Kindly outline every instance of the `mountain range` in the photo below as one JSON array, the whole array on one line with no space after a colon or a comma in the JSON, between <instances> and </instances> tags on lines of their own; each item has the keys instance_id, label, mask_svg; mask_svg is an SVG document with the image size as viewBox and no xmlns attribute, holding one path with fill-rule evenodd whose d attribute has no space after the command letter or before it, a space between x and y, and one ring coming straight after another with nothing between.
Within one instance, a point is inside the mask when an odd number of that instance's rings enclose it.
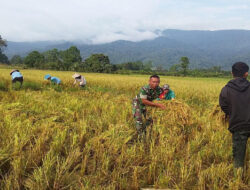
<instances>
[{"instance_id":1,"label":"mountain range","mask_svg":"<svg viewBox=\"0 0 250 190\"><path fill-rule=\"evenodd\" d=\"M229 30L207 31L194 30L190 31L169 29L168 30L156 31L157 37L154 39L136 42L120 40L104 44L84 44L75 42L59 41L24 42L15 42L9 41L8 46L5 51L5 54L10 58L14 55L26 56L30 51L37 50L41 52L55 48L62 50L66 49L73 45L77 46L80 49L83 59L87 58L90 55L96 53L102 53L109 56L111 63L115 64L132 61L152 61L155 67L160 65L168 69L172 64L177 64L182 56L187 56L189 59L191 68L208 68L214 66L221 66L223 69L228 70L234 62L239 61L250 63L250 30Z\"/></svg>"}]
</instances>

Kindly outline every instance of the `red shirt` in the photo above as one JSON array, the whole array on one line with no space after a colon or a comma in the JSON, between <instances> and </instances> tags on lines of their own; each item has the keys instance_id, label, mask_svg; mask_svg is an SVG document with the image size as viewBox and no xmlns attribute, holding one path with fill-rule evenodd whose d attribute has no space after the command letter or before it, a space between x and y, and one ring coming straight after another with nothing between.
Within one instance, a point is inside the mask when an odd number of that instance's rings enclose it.
<instances>
[{"instance_id":1,"label":"red shirt","mask_svg":"<svg viewBox=\"0 0 250 190\"><path fill-rule=\"evenodd\" d=\"M159 97L161 99L165 99L166 92L162 92Z\"/></svg>"}]
</instances>

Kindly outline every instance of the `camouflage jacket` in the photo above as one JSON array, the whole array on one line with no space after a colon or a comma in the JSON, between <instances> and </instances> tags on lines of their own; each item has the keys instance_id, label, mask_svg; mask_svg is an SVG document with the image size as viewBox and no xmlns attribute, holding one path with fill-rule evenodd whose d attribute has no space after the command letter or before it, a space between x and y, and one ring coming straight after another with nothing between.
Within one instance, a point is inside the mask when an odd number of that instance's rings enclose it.
<instances>
[{"instance_id":1,"label":"camouflage jacket","mask_svg":"<svg viewBox=\"0 0 250 190\"><path fill-rule=\"evenodd\" d=\"M139 94L137 95L135 99L137 99L139 104L140 104L141 109L145 109L145 105L143 104L141 99L146 99L150 101L152 101L158 98L159 98L160 95L163 91L164 90L160 87L159 86L155 89L150 88L150 86L148 85L144 85L146 86L143 86L140 90Z\"/></svg>"}]
</instances>

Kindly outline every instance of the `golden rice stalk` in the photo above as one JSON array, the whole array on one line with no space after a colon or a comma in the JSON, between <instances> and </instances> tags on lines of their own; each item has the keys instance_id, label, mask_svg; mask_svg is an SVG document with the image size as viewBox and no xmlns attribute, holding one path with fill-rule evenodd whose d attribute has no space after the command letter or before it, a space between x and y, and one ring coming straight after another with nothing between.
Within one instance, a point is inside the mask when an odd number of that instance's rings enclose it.
<instances>
[{"instance_id":1,"label":"golden rice stalk","mask_svg":"<svg viewBox=\"0 0 250 190\"><path fill-rule=\"evenodd\" d=\"M169 101L164 100L160 101L155 101L158 103L164 104L166 107L165 111L161 109L156 107L152 107L148 106L147 109L149 118L151 116L154 121L154 123L156 122L160 124L177 125L186 126L192 123L191 116L191 108L186 104L180 101L175 100L173 101Z\"/></svg>"},{"instance_id":2,"label":"golden rice stalk","mask_svg":"<svg viewBox=\"0 0 250 190\"><path fill-rule=\"evenodd\" d=\"M225 113L221 110L220 106L217 104L216 106L215 104L210 114L210 118L213 119L214 119L218 122L224 124L226 124L227 123L229 118L227 117L226 117Z\"/></svg>"}]
</instances>

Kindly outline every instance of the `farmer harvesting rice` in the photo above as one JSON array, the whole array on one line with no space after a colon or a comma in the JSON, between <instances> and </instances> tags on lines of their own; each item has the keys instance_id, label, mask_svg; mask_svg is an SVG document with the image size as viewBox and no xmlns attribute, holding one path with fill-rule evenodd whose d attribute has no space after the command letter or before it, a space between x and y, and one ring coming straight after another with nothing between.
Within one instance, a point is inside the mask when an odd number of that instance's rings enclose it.
<instances>
[{"instance_id":1,"label":"farmer harvesting rice","mask_svg":"<svg viewBox=\"0 0 250 190\"><path fill-rule=\"evenodd\" d=\"M162 88L163 89L163 93L160 94L159 99L168 100L174 100L175 99L175 95L174 91L171 90L169 85L168 84L164 84Z\"/></svg>"},{"instance_id":2,"label":"farmer harvesting rice","mask_svg":"<svg viewBox=\"0 0 250 190\"><path fill-rule=\"evenodd\" d=\"M61 82L61 80L60 79L56 77L52 77L51 75L47 74L47 76L46 74L44 78L45 80L49 80L52 82L50 83L56 84L60 84Z\"/></svg>"},{"instance_id":3,"label":"farmer harvesting rice","mask_svg":"<svg viewBox=\"0 0 250 190\"><path fill-rule=\"evenodd\" d=\"M158 98L163 91L163 89L159 87L160 82L160 78L156 75L152 75L149 80L149 84L142 87L139 93L133 100L132 110L135 121L137 132L140 135L144 133L146 133L146 127L148 126L152 123L152 119L151 118L147 118L146 111L146 106L151 106L161 108L161 109L165 109L166 107L162 104L157 103L153 103L152 101ZM146 122L143 121L146 120Z\"/></svg>"},{"instance_id":4,"label":"farmer harvesting rice","mask_svg":"<svg viewBox=\"0 0 250 190\"><path fill-rule=\"evenodd\" d=\"M21 86L22 86L23 81L23 77L21 73L20 74L19 70L12 70L10 73L10 74L12 78L12 83L16 83L17 81L20 82Z\"/></svg>"},{"instance_id":5,"label":"farmer harvesting rice","mask_svg":"<svg viewBox=\"0 0 250 190\"><path fill-rule=\"evenodd\" d=\"M229 118L229 130L232 134L234 167L237 168L243 168L246 150L247 141L250 136L250 83L247 79L249 69L248 65L242 62L236 62L232 67L232 72L234 79L228 82L226 86L222 88L221 93L219 99L220 106L223 111Z\"/></svg>"},{"instance_id":6,"label":"farmer harvesting rice","mask_svg":"<svg viewBox=\"0 0 250 190\"><path fill-rule=\"evenodd\" d=\"M86 85L86 81L85 77L79 74L76 73L71 77L75 79L74 84L74 85L78 82L79 82L79 86L82 87L84 87Z\"/></svg>"}]
</instances>

